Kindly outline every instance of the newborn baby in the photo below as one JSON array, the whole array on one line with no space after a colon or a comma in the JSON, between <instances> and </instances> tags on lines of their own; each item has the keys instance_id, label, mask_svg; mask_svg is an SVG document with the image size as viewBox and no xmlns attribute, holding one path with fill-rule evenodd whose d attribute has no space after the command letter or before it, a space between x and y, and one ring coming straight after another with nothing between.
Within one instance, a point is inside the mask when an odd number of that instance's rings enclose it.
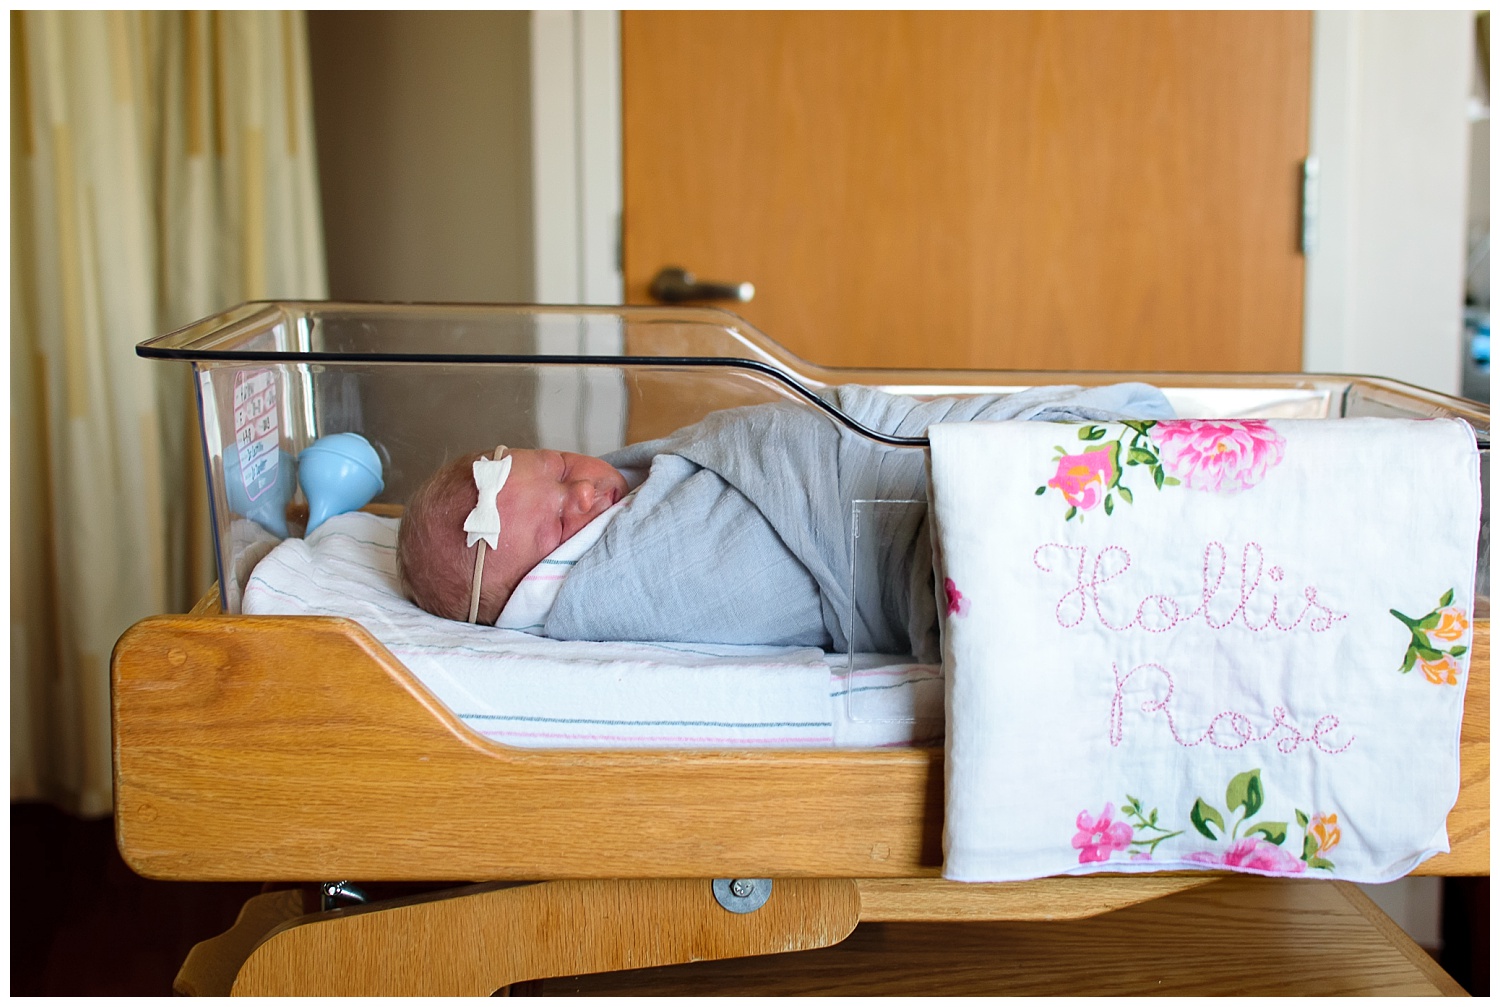
<instances>
[{"instance_id":1,"label":"newborn baby","mask_svg":"<svg viewBox=\"0 0 1500 1007\"><path fill-rule=\"evenodd\" d=\"M873 441L803 403L780 402L720 411L663 439L624 448L601 459L549 451L509 451L510 462L470 455L440 469L410 500L398 534L398 566L408 598L435 615L494 624L519 581L554 549L621 499L630 484L639 487L568 572L542 624L542 635L559 639L790 645L914 655L925 662L938 660L936 596L928 525L925 451ZM857 386L834 387L818 393L828 404L872 429L902 437L923 436L932 423L995 419L1094 421L1173 418L1161 392L1142 384L1124 384L1091 389L1059 387L921 401ZM879 528L874 562L861 561L859 586L851 581L855 500L915 501ZM477 533L486 509L498 515L493 548ZM495 467L510 466L500 482Z\"/></svg>"}]
</instances>

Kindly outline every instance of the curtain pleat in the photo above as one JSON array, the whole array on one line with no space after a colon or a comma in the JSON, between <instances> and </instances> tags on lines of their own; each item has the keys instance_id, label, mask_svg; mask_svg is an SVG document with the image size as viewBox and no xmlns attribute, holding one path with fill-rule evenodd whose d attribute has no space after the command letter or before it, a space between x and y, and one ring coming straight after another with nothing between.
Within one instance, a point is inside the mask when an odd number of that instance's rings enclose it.
<instances>
[{"instance_id":1,"label":"curtain pleat","mask_svg":"<svg viewBox=\"0 0 1500 1007\"><path fill-rule=\"evenodd\" d=\"M135 344L244 299L326 297L303 15L293 11L28 11L12 13L11 141L12 701L11 736L12 798L44 798L82 814L106 814L111 806L108 662L113 643L129 625L146 615L187 609L213 578L194 398L187 368L136 358Z\"/></svg>"}]
</instances>

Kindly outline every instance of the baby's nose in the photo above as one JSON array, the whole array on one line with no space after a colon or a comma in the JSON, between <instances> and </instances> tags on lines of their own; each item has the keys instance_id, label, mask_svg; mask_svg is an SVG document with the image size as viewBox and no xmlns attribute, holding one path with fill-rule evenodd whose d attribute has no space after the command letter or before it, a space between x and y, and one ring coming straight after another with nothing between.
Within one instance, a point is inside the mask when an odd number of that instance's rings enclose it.
<instances>
[{"instance_id":1,"label":"baby's nose","mask_svg":"<svg viewBox=\"0 0 1500 1007\"><path fill-rule=\"evenodd\" d=\"M577 511L586 513L591 510L594 505L597 492L593 482L580 480L571 484L568 491L570 501Z\"/></svg>"}]
</instances>

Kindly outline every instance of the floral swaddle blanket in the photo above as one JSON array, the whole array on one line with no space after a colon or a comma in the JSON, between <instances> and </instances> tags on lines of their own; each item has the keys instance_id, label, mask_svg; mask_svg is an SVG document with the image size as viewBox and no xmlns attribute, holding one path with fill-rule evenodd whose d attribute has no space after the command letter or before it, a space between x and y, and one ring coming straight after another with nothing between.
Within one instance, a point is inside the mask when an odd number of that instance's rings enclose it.
<instances>
[{"instance_id":1,"label":"floral swaddle blanket","mask_svg":"<svg viewBox=\"0 0 1500 1007\"><path fill-rule=\"evenodd\" d=\"M1065 873L1203 868L1372 882L1392 880L1448 846L1445 822L1459 789L1459 734L1467 669L1480 508L1479 458L1471 428L1457 420L1187 420L1081 424L979 423L937 425L931 429L932 500L944 600L943 649L948 685L944 877L969 881L1018 880Z\"/></svg>"}]
</instances>

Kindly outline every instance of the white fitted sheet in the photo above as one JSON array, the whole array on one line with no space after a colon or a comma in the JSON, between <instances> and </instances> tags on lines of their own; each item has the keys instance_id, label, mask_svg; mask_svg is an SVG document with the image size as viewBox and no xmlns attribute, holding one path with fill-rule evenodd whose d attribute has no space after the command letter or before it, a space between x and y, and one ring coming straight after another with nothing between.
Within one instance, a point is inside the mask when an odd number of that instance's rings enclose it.
<instances>
[{"instance_id":1,"label":"white fitted sheet","mask_svg":"<svg viewBox=\"0 0 1500 1007\"><path fill-rule=\"evenodd\" d=\"M722 748L887 747L931 743L943 732L943 680L937 666L873 660L850 672L848 657L806 648L563 642L493 627L467 625L427 614L401 597L395 572L396 519L355 512L329 519L306 539L286 539L257 562L241 603L245 614L345 616L364 626L463 722L483 736L505 745L546 748Z\"/></svg>"}]
</instances>

